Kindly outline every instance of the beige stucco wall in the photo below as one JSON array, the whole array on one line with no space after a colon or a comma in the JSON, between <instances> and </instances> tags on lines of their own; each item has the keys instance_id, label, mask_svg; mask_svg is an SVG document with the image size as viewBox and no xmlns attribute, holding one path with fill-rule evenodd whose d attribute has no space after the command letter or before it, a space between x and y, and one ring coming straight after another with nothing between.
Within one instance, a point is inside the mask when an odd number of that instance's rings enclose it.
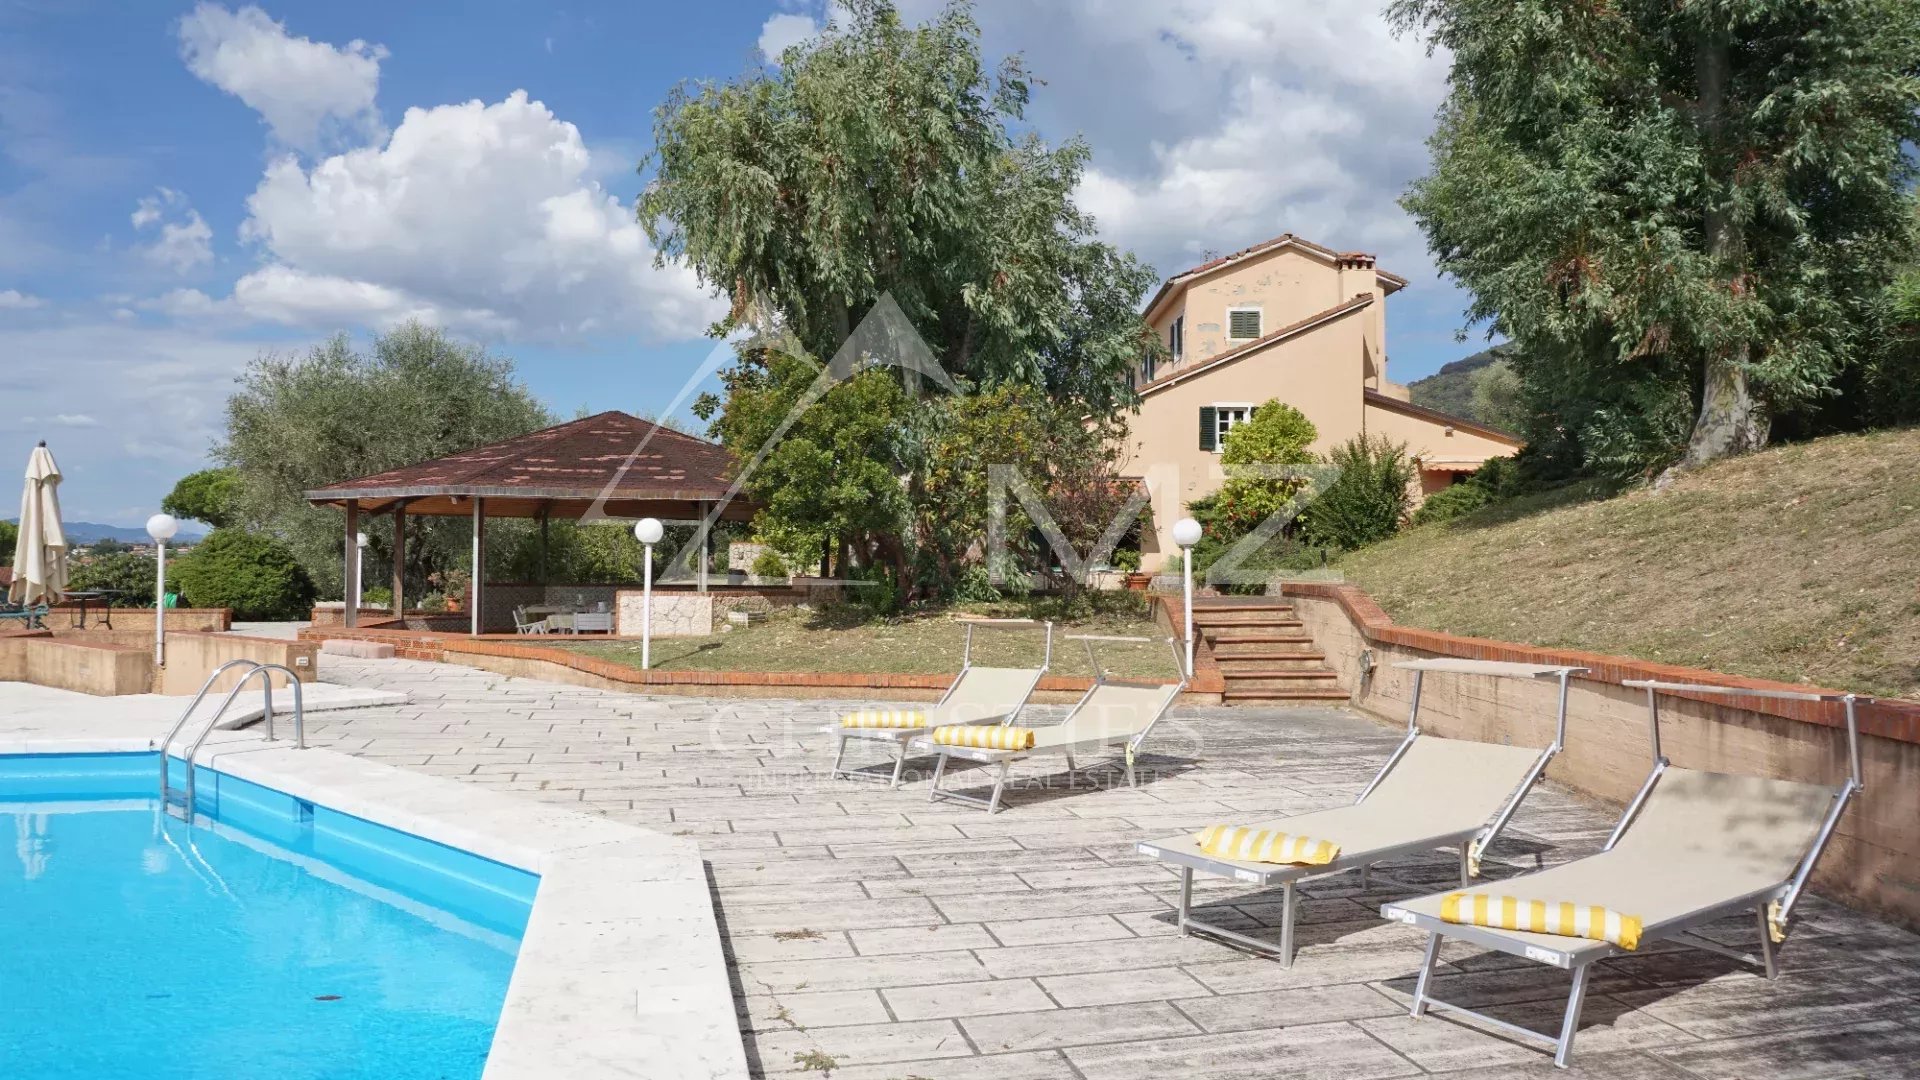
<instances>
[{"instance_id":1,"label":"beige stucco wall","mask_svg":"<svg viewBox=\"0 0 1920 1080\"><path fill-rule=\"evenodd\" d=\"M137 647L77 641L38 636L0 636L0 680L26 682L101 696L147 693L152 690L153 670L151 651Z\"/></svg>"},{"instance_id":2,"label":"beige stucco wall","mask_svg":"<svg viewBox=\"0 0 1920 1080\"><path fill-rule=\"evenodd\" d=\"M1364 292L1384 300L1384 288L1372 268L1338 268L1330 261L1298 248L1289 247L1201 276L1152 315L1151 322L1163 344L1174 319L1185 315L1185 346L1181 363L1157 369L1156 377L1180 370L1245 343L1226 336L1228 310L1236 307L1259 307L1262 312L1262 331L1264 335L1336 306ZM1364 346L1369 384L1385 375L1385 304L1374 304L1360 317L1365 325Z\"/></svg>"},{"instance_id":3,"label":"beige stucco wall","mask_svg":"<svg viewBox=\"0 0 1920 1080\"><path fill-rule=\"evenodd\" d=\"M1259 405L1275 398L1296 407L1315 424L1319 437L1312 449L1322 453L1363 430L1362 344L1368 330L1364 308L1335 318L1297 337L1286 339L1143 397L1138 414L1129 418L1129 433L1122 473L1145 478L1151 493L1155 536L1143 537L1143 570L1150 572L1162 566L1164 553L1172 551L1171 525L1183 515L1186 503L1216 491L1225 478L1218 453L1199 449L1199 408L1226 402Z\"/></svg>"},{"instance_id":4,"label":"beige stucco wall","mask_svg":"<svg viewBox=\"0 0 1920 1080\"><path fill-rule=\"evenodd\" d=\"M315 679L318 642L191 632L168 632L166 636L166 664L162 670L159 693L173 695L194 694L213 670L229 660L246 659L265 664L280 664L296 672L301 682L311 682ZM215 681L209 692L229 690L245 673L245 669L234 669ZM284 675L269 673L275 687L282 688L288 683ZM262 677L257 675L249 685L257 688Z\"/></svg>"},{"instance_id":5,"label":"beige stucco wall","mask_svg":"<svg viewBox=\"0 0 1920 1080\"><path fill-rule=\"evenodd\" d=\"M1469 429L1367 402L1364 407L1364 422L1368 434L1379 435L1405 445L1410 456L1426 461L1441 462L1471 461L1477 464L1493 458L1511 456L1519 448L1513 444ZM1417 481L1419 488L1416 499L1451 485L1463 473L1456 469L1423 469Z\"/></svg>"},{"instance_id":6,"label":"beige stucco wall","mask_svg":"<svg viewBox=\"0 0 1920 1080\"><path fill-rule=\"evenodd\" d=\"M1812 880L1818 891L1913 926L1920 926L1920 818L1912 813L1912 793L1920 783L1920 745L1871 735L1861 737L1865 793L1848 811ZM1836 729L1709 703L1662 697L1662 750L1675 766L1837 785L1846 772L1845 735ZM1577 680L1569 687L1567 744L1549 768L1548 777L1621 807L1635 795L1651 766L1644 693L1612 683ZM1447 737L1543 746L1551 740L1557 682L1431 675L1422 690L1421 727ZM1367 639L1336 601L1293 595L1296 612L1359 707L1391 723L1404 724L1411 698L1412 674L1391 667L1392 663L1436 654ZM1360 679L1360 655L1371 649L1376 667L1371 679ZM1525 832L1528 811L1523 807L1514 825Z\"/></svg>"}]
</instances>

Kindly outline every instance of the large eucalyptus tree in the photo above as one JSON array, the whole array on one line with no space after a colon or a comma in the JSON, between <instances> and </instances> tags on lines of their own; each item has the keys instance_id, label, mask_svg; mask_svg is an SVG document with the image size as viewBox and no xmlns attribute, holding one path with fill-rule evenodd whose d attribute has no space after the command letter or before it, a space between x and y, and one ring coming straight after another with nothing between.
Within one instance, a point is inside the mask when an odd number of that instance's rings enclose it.
<instances>
[{"instance_id":1,"label":"large eucalyptus tree","mask_svg":"<svg viewBox=\"0 0 1920 1080\"><path fill-rule=\"evenodd\" d=\"M1839 372L1860 357L1888 266L1913 244L1913 223L1903 200L1915 172L1910 143L1920 134L1920 3L1895 0L1395 0L1389 17L1451 55L1450 93L1432 142L1433 169L1403 200L1423 225L1441 267L1473 292L1470 316L1514 337L1536 411L1536 439L1572 441L1585 454L1688 467L1765 445L1771 419L1833 392Z\"/></svg>"},{"instance_id":2,"label":"large eucalyptus tree","mask_svg":"<svg viewBox=\"0 0 1920 1080\"><path fill-rule=\"evenodd\" d=\"M1106 415L1131 400L1129 374L1151 340L1135 306L1157 279L1151 267L1097 239L1094 222L1072 200L1090 151L1078 138L1052 147L1031 132L1017 134L1033 81L1017 57L989 71L968 5L954 2L925 25L907 25L887 0L851 0L822 34L734 80L678 87L656 113L653 176L637 209L663 260L683 260L734 301L716 334L770 322L805 362L747 347L724 378L727 398L704 403L718 436L743 459L754 457L776 431L783 438L746 481L765 506L761 530L801 548L856 538L905 573L914 539L911 473L925 464L924 383L898 378L899 394L869 384L873 371L829 392L806 419L786 427L785 414L881 299L890 296L952 386L968 392L1002 385L1032 389L1086 414ZM951 560L942 558L936 574L951 579Z\"/></svg>"}]
</instances>

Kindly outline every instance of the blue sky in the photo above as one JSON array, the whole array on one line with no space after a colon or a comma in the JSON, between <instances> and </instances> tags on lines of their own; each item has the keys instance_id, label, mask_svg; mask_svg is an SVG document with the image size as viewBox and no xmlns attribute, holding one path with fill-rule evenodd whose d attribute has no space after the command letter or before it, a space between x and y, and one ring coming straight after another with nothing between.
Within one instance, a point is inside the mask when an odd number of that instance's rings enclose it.
<instances>
[{"instance_id":1,"label":"blue sky","mask_svg":"<svg viewBox=\"0 0 1920 1080\"><path fill-rule=\"evenodd\" d=\"M10 400L0 415L0 459L45 437L67 471L67 516L129 525L145 519L177 477L203 465L234 375L262 349L299 350L341 329L361 336L403 317L429 318L516 359L521 375L552 408L665 412L713 347L700 336L716 306L682 269L656 270L631 210L656 103L681 79L724 79L752 69L816 29L832 13L810 0L637 4L395 3L105 4L74 0L0 0L0 359ZM990 53L1022 52L1041 79L1030 119L1047 137L1087 136L1096 154L1080 195L1108 237L1168 272L1288 230L1342 250L1368 250L1414 283L1389 304L1391 375L1409 381L1479 347L1454 341L1465 297L1434 275L1418 231L1393 200L1425 164L1424 142L1443 88L1444 61L1393 37L1371 9L1287 0L1177 0L1152 6L1114 0L985 1L977 12ZM931 15L934 0L904 0L908 17Z\"/></svg>"}]
</instances>

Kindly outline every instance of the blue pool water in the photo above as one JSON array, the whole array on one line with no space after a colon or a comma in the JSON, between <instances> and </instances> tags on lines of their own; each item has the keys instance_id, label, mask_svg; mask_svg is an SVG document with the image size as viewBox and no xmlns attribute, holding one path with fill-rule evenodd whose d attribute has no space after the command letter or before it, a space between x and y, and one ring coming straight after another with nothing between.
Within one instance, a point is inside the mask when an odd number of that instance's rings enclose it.
<instances>
[{"instance_id":1,"label":"blue pool water","mask_svg":"<svg viewBox=\"0 0 1920 1080\"><path fill-rule=\"evenodd\" d=\"M225 1077L269 1080L480 1077L537 879L520 871L203 770L197 774L202 819L192 826L160 811L152 796L159 762L152 754L65 758L0 757L0 1075L26 1078Z\"/></svg>"}]
</instances>

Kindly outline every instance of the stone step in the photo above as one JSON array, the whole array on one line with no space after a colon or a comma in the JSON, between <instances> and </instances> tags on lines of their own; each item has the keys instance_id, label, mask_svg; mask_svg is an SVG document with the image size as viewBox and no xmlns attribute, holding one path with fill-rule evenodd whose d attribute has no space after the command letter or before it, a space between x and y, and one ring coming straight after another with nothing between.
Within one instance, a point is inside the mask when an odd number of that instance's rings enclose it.
<instances>
[{"instance_id":1,"label":"stone step","mask_svg":"<svg viewBox=\"0 0 1920 1080\"><path fill-rule=\"evenodd\" d=\"M1293 603L1282 600L1253 597L1226 597L1216 598L1196 597L1194 607L1196 614L1203 612L1258 612L1293 611Z\"/></svg>"},{"instance_id":2,"label":"stone step","mask_svg":"<svg viewBox=\"0 0 1920 1080\"><path fill-rule=\"evenodd\" d=\"M1222 696L1223 703L1230 705L1278 705L1345 702L1349 700L1349 693L1336 688L1296 687L1283 689L1228 689Z\"/></svg>"},{"instance_id":3,"label":"stone step","mask_svg":"<svg viewBox=\"0 0 1920 1080\"><path fill-rule=\"evenodd\" d=\"M1340 678L1337 672L1324 665L1314 665L1310 667L1274 667L1270 664L1259 667L1228 667L1222 664L1219 673L1231 687L1252 678L1293 678L1298 681L1304 678Z\"/></svg>"},{"instance_id":4,"label":"stone step","mask_svg":"<svg viewBox=\"0 0 1920 1080\"><path fill-rule=\"evenodd\" d=\"M1275 662L1298 662L1325 663L1326 656L1324 652L1316 650L1273 647L1257 644L1241 644L1222 649L1217 647L1214 651L1216 661L1224 665L1230 662L1240 664Z\"/></svg>"},{"instance_id":5,"label":"stone step","mask_svg":"<svg viewBox=\"0 0 1920 1080\"><path fill-rule=\"evenodd\" d=\"M1278 628L1297 629L1304 626L1303 622L1287 613L1268 614L1264 613L1233 613L1218 615L1196 611L1194 620L1196 626L1205 629L1262 628Z\"/></svg>"},{"instance_id":6,"label":"stone step","mask_svg":"<svg viewBox=\"0 0 1920 1080\"><path fill-rule=\"evenodd\" d=\"M1311 646L1315 642L1310 635L1288 631L1264 632L1236 631L1221 633L1209 633L1205 635L1210 644L1215 646L1226 645L1271 645L1294 644Z\"/></svg>"}]
</instances>

